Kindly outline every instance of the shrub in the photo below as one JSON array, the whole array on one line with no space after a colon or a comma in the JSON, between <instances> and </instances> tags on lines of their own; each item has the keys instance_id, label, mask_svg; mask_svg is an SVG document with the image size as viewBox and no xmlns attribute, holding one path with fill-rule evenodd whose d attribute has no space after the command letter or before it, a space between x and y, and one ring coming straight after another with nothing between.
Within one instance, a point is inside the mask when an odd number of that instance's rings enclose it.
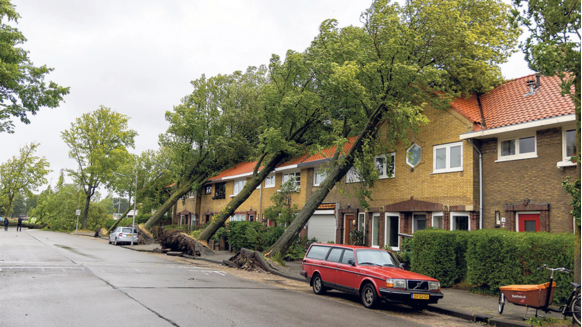
<instances>
[{"instance_id":1,"label":"shrub","mask_svg":"<svg viewBox=\"0 0 582 327\"><path fill-rule=\"evenodd\" d=\"M150 217L151 219L152 214L139 214L135 216L135 221L136 225L138 224L142 224L146 223L149 219Z\"/></svg>"},{"instance_id":2,"label":"shrub","mask_svg":"<svg viewBox=\"0 0 582 327\"><path fill-rule=\"evenodd\" d=\"M258 222L237 221L228 223L229 234L228 232L228 242L235 251L237 251L243 248L253 249L261 251L264 245L264 235L267 230L267 227Z\"/></svg>"}]
</instances>

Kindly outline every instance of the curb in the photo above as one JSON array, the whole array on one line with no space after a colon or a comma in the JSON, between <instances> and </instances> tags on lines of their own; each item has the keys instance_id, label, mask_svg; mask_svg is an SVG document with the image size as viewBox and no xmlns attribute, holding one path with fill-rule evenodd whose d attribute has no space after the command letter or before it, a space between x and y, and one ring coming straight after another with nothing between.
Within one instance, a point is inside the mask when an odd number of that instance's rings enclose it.
<instances>
[{"instance_id":1,"label":"curb","mask_svg":"<svg viewBox=\"0 0 582 327\"><path fill-rule=\"evenodd\" d=\"M533 325L524 323L504 320L499 318L495 318L489 315L477 314L470 313L460 310L452 309L444 307L432 305L428 305L427 310L433 312L437 313L451 316L477 323L477 322L484 323L492 326L505 327L532 327Z\"/></svg>"}]
</instances>

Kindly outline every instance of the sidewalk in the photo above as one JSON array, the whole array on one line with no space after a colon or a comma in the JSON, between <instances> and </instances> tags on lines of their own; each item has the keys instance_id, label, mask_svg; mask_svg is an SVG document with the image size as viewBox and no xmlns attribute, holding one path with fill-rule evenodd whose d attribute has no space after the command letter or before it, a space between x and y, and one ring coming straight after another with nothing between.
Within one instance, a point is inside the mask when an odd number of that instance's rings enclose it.
<instances>
[{"instance_id":1,"label":"sidewalk","mask_svg":"<svg viewBox=\"0 0 582 327\"><path fill-rule=\"evenodd\" d=\"M444 288L441 290L444 295L443 299L437 304L432 304L428 306L427 310L438 313L453 316L475 322L485 323L494 326L506 327L513 326L520 327L533 326L529 324L526 324L523 318L526 311L525 307L516 306L508 302L506 302L502 316L498 312L498 297L493 296L470 293L468 291L448 288ZM279 275L295 280L306 281L300 274L301 268L301 261L286 262L286 267L282 267L276 264L272 264ZM213 255L204 255L196 258L195 260L202 260L218 264L222 264L224 260L230 259L234 254L227 251L213 251ZM156 248L160 248L160 244L145 245L122 246L136 251L147 252L151 252ZM535 315L535 310L530 308L527 315L527 320ZM551 317L562 319L561 315L554 313ZM549 316L549 314L538 312L542 316Z\"/></svg>"}]
</instances>

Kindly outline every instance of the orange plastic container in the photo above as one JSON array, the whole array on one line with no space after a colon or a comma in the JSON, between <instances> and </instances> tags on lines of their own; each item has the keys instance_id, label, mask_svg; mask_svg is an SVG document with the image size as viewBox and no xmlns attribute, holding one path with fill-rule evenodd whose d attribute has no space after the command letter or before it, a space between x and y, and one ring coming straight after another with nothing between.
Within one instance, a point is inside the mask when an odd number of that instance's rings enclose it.
<instances>
[{"instance_id":1,"label":"orange plastic container","mask_svg":"<svg viewBox=\"0 0 582 327\"><path fill-rule=\"evenodd\" d=\"M502 286L500 288L508 302L515 303L513 304L537 308L541 308L552 303L555 292L556 283L554 281L552 284L551 292L548 292L550 283L546 283L537 285L514 285ZM550 301L546 302L548 295Z\"/></svg>"}]
</instances>

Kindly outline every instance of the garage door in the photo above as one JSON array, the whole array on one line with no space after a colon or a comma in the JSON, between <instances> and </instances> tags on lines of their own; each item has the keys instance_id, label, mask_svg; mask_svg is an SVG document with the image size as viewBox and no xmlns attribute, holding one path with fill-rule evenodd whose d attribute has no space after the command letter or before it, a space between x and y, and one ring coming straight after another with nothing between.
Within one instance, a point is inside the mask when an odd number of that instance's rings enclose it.
<instances>
[{"instance_id":1,"label":"garage door","mask_svg":"<svg viewBox=\"0 0 582 327\"><path fill-rule=\"evenodd\" d=\"M308 222L308 238L312 238L315 237L319 243L326 243L329 241L335 242L335 215L313 215Z\"/></svg>"}]
</instances>

